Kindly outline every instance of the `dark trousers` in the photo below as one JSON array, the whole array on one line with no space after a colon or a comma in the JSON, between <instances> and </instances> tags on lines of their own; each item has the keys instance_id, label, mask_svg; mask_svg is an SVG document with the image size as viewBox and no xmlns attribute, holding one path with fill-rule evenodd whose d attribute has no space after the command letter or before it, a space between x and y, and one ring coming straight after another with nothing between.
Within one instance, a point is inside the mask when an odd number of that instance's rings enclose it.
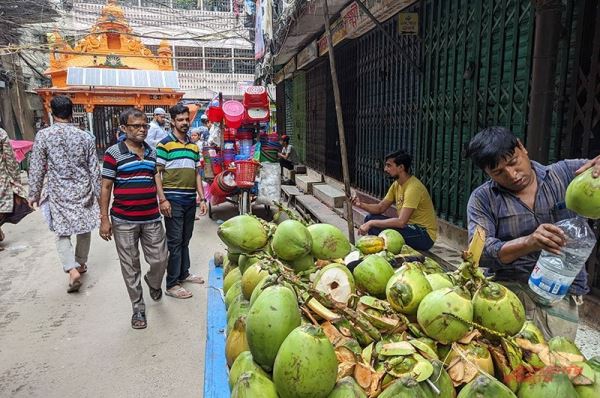
<instances>
[{"instance_id":1,"label":"dark trousers","mask_svg":"<svg viewBox=\"0 0 600 398\"><path fill-rule=\"evenodd\" d=\"M293 170L294 168L294 164L289 160L280 158L279 161L280 165L282 168L282 175L283 173L283 168L285 168L289 170Z\"/></svg>"},{"instance_id":2,"label":"dark trousers","mask_svg":"<svg viewBox=\"0 0 600 398\"><path fill-rule=\"evenodd\" d=\"M166 288L168 289L180 283L178 282L183 280L189 276L190 261L189 250L189 242L192 236L195 218L196 207L194 203L184 206L171 201L171 217L165 217L165 224L169 257L167 269Z\"/></svg>"},{"instance_id":3,"label":"dark trousers","mask_svg":"<svg viewBox=\"0 0 600 398\"><path fill-rule=\"evenodd\" d=\"M434 243L424 227L413 224L408 224L403 228L388 228L390 229L394 229L401 233L404 239L406 244L415 249L420 250L428 250L432 247ZM390 217L383 215L376 214L378 215L369 214L365 219L365 223L371 220L383 220L390 219ZM378 235L384 229L373 227L368 230L369 235Z\"/></svg>"}]
</instances>

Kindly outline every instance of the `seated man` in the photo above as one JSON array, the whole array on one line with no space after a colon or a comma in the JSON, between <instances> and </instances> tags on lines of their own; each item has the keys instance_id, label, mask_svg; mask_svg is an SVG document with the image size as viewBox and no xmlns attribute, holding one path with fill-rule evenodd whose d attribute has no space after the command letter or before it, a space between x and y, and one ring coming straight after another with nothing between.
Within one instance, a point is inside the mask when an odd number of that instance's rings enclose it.
<instances>
[{"instance_id":1,"label":"seated man","mask_svg":"<svg viewBox=\"0 0 600 398\"><path fill-rule=\"evenodd\" d=\"M376 204L361 203L357 197L352 200L354 205L371 213L365 218L365 222L359 229L359 234L378 235L383 229L394 229L400 232L404 238L407 245L419 250L428 250L432 247L437 236L437 218L431 198L426 188L419 179L410 174L412 159L410 155L404 151L400 150L386 155L384 171L395 180L384 199ZM393 204L397 207L398 217L393 219L382 214Z\"/></svg>"},{"instance_id":2,"label":"seated man","mask_svg":"<svg viewBox=\"0 0 600 398\"><path fill-rule=\"evenodd\" d=\"M467 156L491 178L472 192L467 208L469 240L473 235L478 225L487 233L481 265L489 267L495 274L495 279L500 281L514 291L524 304L527 318L533 321L541 330L547 339L558 335L574 339L576 334L578 322L578 306L581 302L581 296L589 292L585 267L577 276L563 300L551 306L545 306L536 302L528 286L528 280L542 249L558 255L565 242L563 230L552 224L560 220L575 217L574 213L564 207L566 188L575 175L590 167L595 166L595 176L600 175L600 156L593 161L579 160L565 160L546 166L530 160L526 149L510 130L502 127L489 127L480 132L470 141Z\"/></svg>"}]
</instances>

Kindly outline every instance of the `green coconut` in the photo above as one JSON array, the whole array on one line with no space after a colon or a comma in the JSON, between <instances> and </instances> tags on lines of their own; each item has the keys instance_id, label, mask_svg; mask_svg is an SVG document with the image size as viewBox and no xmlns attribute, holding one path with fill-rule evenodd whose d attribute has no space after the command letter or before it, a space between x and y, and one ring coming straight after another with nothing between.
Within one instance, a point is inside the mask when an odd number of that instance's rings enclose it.
<instances>
[{"instance_id":1,"label":"green coconut","mask_svg":"<svg viewBox=\"0 0 600 398\"><path fill-rule=\"evenodd\" d=\"M377 398L431 398L435 396L432 395L419 383L415 380L411 378L400 378L395 381L384 390Z\"/></svg>"},{"instance_id":2,"label":"green coconut","mask_svg":"<svg viewBox=\"0 0 600 398\"><path fill-rule=\"evenodd\" d=\"M430 284L432 291L437 290L444 288L452 288L454 285L451 279L447 274L443 273L435 273L431 274L426 274L425 276Z\"/></svg>"},{"instance_id":3,"label":"green coconut","mask_svg":"<svg viewBox=\"0 0 600 398\"><path fill-rule=\"evenodd\" d=\"M249 347L255 361L267 371L271 371L279 348L290 332L300 325L301 318L295 294L286 286L274 285L265 289L251 306L247 319L247 325L246 330Z\"/></svg>"},{"instance_id":4,"label":"green coconut","mask_svg":"<svg viewBox=\"0 0 600 398\"><path fill-rule=\"evenodd\" d=\"M473 318L476 323L495 331L509 336L513 336L521 330L525 321L525 310L522 303L515 293L499 283L491 282L480 288L475 294L472 299L473 307Z\"/></svg>"},{"instance_id":5,"label":"green coconut","mask_svg":"<svg viewBox=\"0 0 600 398\"><path fill-rule=\"evenodd\" d=\"M241 375L244 373L252 371L266 378L270 379L269 375L257 364L253 360L252 355L250 351L245 351L240 353L233 363L229 372L229 379L228 377L230 391L231 391Z\"/></svg>"},{"instance_id":6,"label":"green coconut","mask_svg":"<svg viewBox=\"0 0 600 398\"><path fill-rule=\"evenodd\" d=\"M345 265L335 263L326 266L317 272L314 280L313 287L326 295L330 295L332 299L340 303L346 304L352 295L355 294L355 287L354 278L352 274Z\"/></svg>"},{"instance_id":7,"label":"green coconut","mask_svg":"<svg viewBox=\"0 0 600 398\"><path fill-rule=\"evenodd\" d=\"M386 289L387 283L394 274L394 270L387 260L377 255L369 255L354 269L353 273L354 279L359 289L379 298L385 298Z\"/></svg>"},{"instance_id":8,"label":"green coconut","mask_svg":"<svg viewBox=\"0 0 600 398\"><path fill-rule=\"evenodd\" d=\"M223 293L226 294L232 285L236 282L241 280L241 271L237 268L233 268L225 277L223 281Z\"/></svg>"},{"instance_id":9,"label":"green coconut","mask_svg":"<svg viewBox=\"0 0 600 398\"><path fill-rule=\"evenodd\" d=\"M240 254L238 253L233 253L229 252L227 255L227 259L228 259L232 267L237 267Z\"/></svg>"},{"instance_id":10,"label":"green coconut","mask_svg":"<svg viewBox=\"0 0 600 398\"><path fill-rule=\"evenodd\" d=\"M405 266L395 273L388 281L386 287L386 296L389 303L395 310L405 314L416 314L419 305L423 298L432 291L431 286L422 271L416 267Z\"/></svg>"},{"instance_id":11,"label":"green coconut","mask_svg":"<svg viewBox=\"0 0 600 398\"><path fill-rule=\"evenodd\" d=\"M421 384L425 390L429 392L432 397L441 398L456 398L457 394L452 380L444 368L444 364L440 361L434 359L431 363L434 370L433 374L429 377L429 381L439 390L439 394L433 389L429 383L423 382Z\"/></svg>"},{"instance_id":12,"label":"green coconut","mask_svg":"<svg viewBox=\"0 0 600 398\"><path fill-rule=\"evenodd\" d=\"M225 296L225 302L226 310L232 304L235 299L239 297L243 297L241 289L241 280L237 280L239 281L234 282L228 290L226 295Z\"/></svg>"},{"instance_id":13,"label":"green coconut","mask_svg":"<svg viewBox=\"0 0 600 398\"><path fill-rule=\"evenodd\" d=\"M515 394L506 386L491 376L484 374L480 374L474 379L463 387L463 388L458 395L458 398L516 398ZM546 398L541 396L540 396L540 398Z\"/></svg>"},{"instance_id":14,"label":"green coconut","mask_svg":"<svg viewBox=\"0 0 600 398\"><path fill-rule=\"evenodd\" d=\"M362 388L361 388L353 377L347 376L338 381L333 390L328 396L327 398L367 398L367 396Z\"/></svg>"},{"instance_id":15,"label":"green coconut","mask_svg":"<svg viewBox=\"0 0 600 398\"><path fill-rule=\"evenodd\" d=\"M400 254L401 250L405 243L404 237L396 230L390 229L386 229L381 232L378 236L384 239L384 246L387 251L395 255Z\"/></svg>"},{"instance_id":16,"label":"green coconut","mask_svg":"<svg viewBox=\"0 0 600 398\"><path fill-rule=\"evenodd\" d=\"M248 314L250 307L250 303L246 300L240 300L230 307L231 310L227 312L227 333L229 334L233 328L237 319L243 316L246 317ZM236 308L232 309L235 304Z\"/></svg>"},{"instance_id":17,"label":"green coconut","mask_svg":"<svg viewBox=\"0 0 600 398\"><path fill-rule=\"evenodd\" d=\"M494 375L494 364L489 349L485 345L476 341L472 341L468 344L458 344L460 343L453 344L451 349L444 361L446 365L451 364L454 359L458 357L465 359L468 364L473 366L491 375Z\"/></svg>"},{"instance_id":18,"label":"green coconut","mask_svg":"<svg viewBox=\"0 0 600 398\"><path fill-rule=\"evenodd\" d=\"M525 339L529 341L534 344L545 344L546 342L543 334L541 330L531 321L525 321L521 330L517 336Z\"/></svg>"},{"instance_id":19,"label":"green coconut","mask_svg":"<svg viewBox=\"0 0 600 398\"><path fill-rule=\"evenodd\" d=\"M594 178L592 175L594 169L590 168L574 178L568 186L565 195L565 200L567 208L575 212L584 217L591 219L596 219L600 218L600 178Z\"/></svg>"},{"instance_id":20,"label":"green coconut","mask_svg":"<svg viewBox=\"0 0 600 398\"><path fill-rule=\"evenodd\" d=\"M520 398L579 398L577 393L568 376L565 369L560 367L550 366L542 369L536 373L526 378L521 383L517 395Z\"/></svg>"},{"instance_id":21,"label":"green coconut","mask_svg":"<svg viewBox=\"0 0 600 398\"><path fill-rule=\"evenodd\" d=\"M254 289L251 296L250 300L250 308L256 300L262 293L265 288L265 284L269 281L269 278L263 278L257 285Z\"/></svg>"},{"instance_id":22,"label":"green coconut","mask_svg":"<svg viewBox=\"0 0 600 398\"><path fill-rule=\"evenodd\" d=\"M583 356L583 355L579 349L572 340L562 336L556 336L548 341L548 346L551 351L562 352L576 355Z\"/></svg>"},{"instance_id":23,"label":"green coconut","mask_svg":"<svg viewBox=\"0 0 600 398\"><path fill-rule=\"evenodd\" d=\"M422 301L417 312L417 320L422 330L431 338L443 344L447 344L459 340L470 330L470 326L466 323L461 321L461 319L472 322L473 318L473 307L468 292L460 288L444 288L430 292Z\"/></svg>"},{"instance_id":24,"label":"green coconut","mask_svg":"<svg viewBox=\"0 0 600 398\"><path fill-rule=\"evenodd\" d=\"M261 280L266 278L269 276L269 272L265 270L258 264L254 264L246 270L241 278L241 285L242 293L245 299L248 300L250 299L253 291L258 284Z\"/></svg>"},{"instance_id":25,"label":"green coconut","mask_svg":"<svg viewBox=\"0 0 600 398\"><path fill-rule=\"evenodd\" d=\"M320 327L308 324L294 329L287 337L279 349L273 368L273 380L281 397L292 398L326 398L332 391L336 383L338 362L333 346Z\"/></svg>"},{"instance_id":26,"label":"green coconut","mask_svg":"<svg viewBox=\"0 0 600 398\"><path fill-rule=\"evenodd\" d=\"M600 356L596 356L585 362L593 372L593 377L594 383L591 385L578 385L574 387L579 396L579 398L596 398L600 397ZM579 365L578 363L575 365Z\"/></svg>"},{"instance_id":27,"label":"green coconut","mask_svg":"<svg viewBox=\"0 0 600 398\"><path fill-rule=\"evenodd\" d=\"M322 260L333 260L345 257L350 251L350 243L348 239L339 228L329 224L320 223L318 224L309 225L308 230L312 238L312 253L315 258Z\"/></svg>"},{"instance_id":28,"label":"green coconut","mask_svg":"<svg viewBox=\"0 0 600 398\"><path fill-rule=\"evenodd\" d=\"M239 268L242 275L243 275L248 268L253 265L259 262L259 258L252 256L241 254L239 257L238 264L239 264L238 268Z\"/></svg>"},{"instance_id":29,"label":"green coconut","mask_svg":"<svg viewBox=\"0 0 600 398\"><path fill-rule=\"evenodd\" d=\"M263 248L266 244L268 239L267 232L259 220L253 216L247 215L239 215L228 220L219 226L217 233L221 240L227 245L230 252L237 253L251 253Z\"/></svg>"},{"instance_id":30,"label":"green coconut","mask_svg":"<svg viewBox=\"0 0 600 398\"><path fill-rule=\"evenodd\" d=\"M315 259L311 253L290 262L290 265L296 273L303 272L315 267Z\"/></svg>"},{"instance_id":31,"label":"green coconut","mask_svg":"<svg viewBox=\"0 0 600 398\"><path fill-rule=\"evenodd\" d=\"M276 256L285 261L292 261L304 256L311 252L312 246L312 237L308 229L301 222L294 220L284 220L277 228L273 236L271 246Z\"/></svg>"},{"instance_id":32,"label":"green coconut","mask_svg":"<svg viewBox=\"0 0 600 398\"><path fill-rule=\"evenodd\" d=\"M249 371L240 375L234 386L231 396L231 398L277 398L279 397L274 384L270 379L254 371Z\"/></svg>"}]
</instances>

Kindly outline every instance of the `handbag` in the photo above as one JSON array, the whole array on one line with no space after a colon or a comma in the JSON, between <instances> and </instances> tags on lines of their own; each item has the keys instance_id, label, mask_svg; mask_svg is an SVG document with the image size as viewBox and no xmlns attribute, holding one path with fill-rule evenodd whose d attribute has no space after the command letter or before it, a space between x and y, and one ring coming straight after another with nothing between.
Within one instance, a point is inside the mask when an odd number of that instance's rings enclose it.
<instances>
[{"instance_id":1,"label":"handbag","mask_svg":"<svg viewBox=\"0 0 600 398\"><path fill-rule=\"evenodd\" d=\"M14 193L14 199L13 211L10 213L3 213L0 217L0 226L6 223L16 224L20 222L23 218L35 210L31 207L30 207L26 199Z\"/></svg>"}]
</instances>

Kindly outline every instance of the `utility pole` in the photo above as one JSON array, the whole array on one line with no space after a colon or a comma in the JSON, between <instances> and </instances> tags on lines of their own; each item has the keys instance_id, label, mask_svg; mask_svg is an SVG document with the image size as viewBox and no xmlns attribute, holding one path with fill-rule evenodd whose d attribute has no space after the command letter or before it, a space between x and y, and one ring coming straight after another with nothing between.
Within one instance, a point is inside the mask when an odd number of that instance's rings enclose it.
<instances>
[{"instance_id":1,"label":"utility pole","mask_svg":"<svg viewBox=\"0 0 600 398\"><path fill-rule=\"evenodd\" d=\"M330 26L330 19L327 0L325 0L323 5L325 24L325 28L327 41L331 75L334 94L334 98L337 120L342 166L343 180L345 189L346 201L346 218L347 222L349 239L352 244L355 244L354 233L353 212L349 170L347 156L347 152L340 91L338 82L335 57Z\"/></svg>"}]
</instances>

